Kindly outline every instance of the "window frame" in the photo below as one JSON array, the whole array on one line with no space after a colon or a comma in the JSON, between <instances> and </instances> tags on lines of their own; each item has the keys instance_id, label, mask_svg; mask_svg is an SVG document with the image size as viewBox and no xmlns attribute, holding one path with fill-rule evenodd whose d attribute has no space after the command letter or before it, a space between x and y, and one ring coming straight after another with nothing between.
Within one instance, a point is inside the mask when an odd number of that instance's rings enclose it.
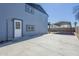
<instances>
[{"instance_id":1,"label":"window frame","mask_svg":"<svg viewBox=\"0 0 79 59\"><path fill-rule=\"evenodd\" d=\"M25 5L25 12L27 12L31 14L34 14L34 8L26 4Z\"/></svg>"},{"instance_id":2,"label":"window frame","mask_svg":"<svg viewBox=\"0 0 79 59\"><path fill-rule=\"evenodd\" d=\"M20 29L21 28L20 25L21 27L20 22L16 22L16 29Z\"/></svg>"},{"instance_id":3,"label":"window frame","mask_svg":"<svg viewBox=\"0 0 79 59\"><path fill-rule=\"evenodd\" d=\"M33 25L26 25L26 31L30 31L28 32L32 31L35 31L35 26Z\"/></svg>"}]
</instances>

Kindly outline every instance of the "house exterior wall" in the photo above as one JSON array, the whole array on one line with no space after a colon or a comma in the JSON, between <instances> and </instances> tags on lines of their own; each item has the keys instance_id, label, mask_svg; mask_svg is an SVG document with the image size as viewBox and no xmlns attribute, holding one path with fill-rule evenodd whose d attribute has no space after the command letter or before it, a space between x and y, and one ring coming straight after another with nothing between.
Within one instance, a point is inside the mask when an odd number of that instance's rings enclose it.
<instances>
[{"instance_id":1,"label":"house exterior wall","mask_svg":"<svg viewBox=\"0 0 79 59\"><path fill-rule=\"evenodd\" d=\"M33 35L38 34L47 33L48 31L47 27L48 25L48 19L47 21L48 17L46 14L45 14L32 7L34 10L34 14L31 14L25 11L25 4L21 3L16 4L12 3L14 4L10 4L4 3L6 4L0 4L0 16L1 14L0 19L1 17L0 21L1 23L0 24L3 24L1 25L0 26L1 26L0 33L0 37L1 35L0 40L4 40L2 39L7 40L7 36L9 41L10 40L13 38L13 20L14 18L21 19L23 22L23 36L29 35ZM35 31L30 32L26 31L26 25L34 25L35 27Z\"/></svg>"},{"instance_id":2,"label":"house exterior wall","mask_svg":"<svg viewBox=\"0 0 79 59\"><path fill-rule=\"evenodd\" d=\"M0 6L0 41L4 40L2 41L7 40L6 33L6 21L4 16L6 15L4 14L5 12L1 4ZM4 11L4 12L3 13L3 11Z\"/></svg>"}]
</instances>

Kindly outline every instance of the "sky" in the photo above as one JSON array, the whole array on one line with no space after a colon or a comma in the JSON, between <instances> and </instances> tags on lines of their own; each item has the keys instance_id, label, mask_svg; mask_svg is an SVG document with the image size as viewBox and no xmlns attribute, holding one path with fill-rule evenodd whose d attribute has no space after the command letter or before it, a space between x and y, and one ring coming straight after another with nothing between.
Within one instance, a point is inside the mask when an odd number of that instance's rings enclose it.
<instances>
[{"instance_id":1,"label":"sky","mask_svg":"<svg viewBox=\"0 0 79 59\"><path fill-rule=\"evenodd\" d=\"M49 16L48 19L49 22L54 23L61 21L67 21L71 22L72 26L74 26L75 18L74 14L73 13L73 9L74 7L79 5L78 3L41 3L40 5L42 6Z\"/></svg>"}]
</instances>

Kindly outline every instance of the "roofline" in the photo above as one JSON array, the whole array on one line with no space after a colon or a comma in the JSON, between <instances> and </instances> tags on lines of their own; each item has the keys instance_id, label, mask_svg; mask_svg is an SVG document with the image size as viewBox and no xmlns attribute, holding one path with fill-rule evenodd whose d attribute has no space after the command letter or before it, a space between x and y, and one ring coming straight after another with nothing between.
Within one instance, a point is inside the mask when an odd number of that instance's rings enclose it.
<instances>
[{"instance_id":1,"label":"roofline","mask_svg":"<svg viewBox=\"0 0 79 59\"><path fill-rule=\"evenodd\" d=\"M46 13L45 9L43 9L45 12L48 17L47 11ZM41 5L40 6L43 8ZM38 5L39 5L39 4L38 3Z\"/></svg>"},{"instance_id":2,"label":"roofline","mask_svg":"<svg viewBox=\"0 0 79 59\"><path fill-rule=\"evenodd\" d=\"M25 4L28 4L30 6L34 8L43 13L43 14L46 14L49 17L49 15L46 13L46 11L43 9L43 7L40 5L35 3L25 3ZM36 5L39 5L42 9L45 11L43 12L39 10L38 9L30 5L29 4L36 4ZM45 13L44 13L45 12Z\"/></svg>"}]
</instances>

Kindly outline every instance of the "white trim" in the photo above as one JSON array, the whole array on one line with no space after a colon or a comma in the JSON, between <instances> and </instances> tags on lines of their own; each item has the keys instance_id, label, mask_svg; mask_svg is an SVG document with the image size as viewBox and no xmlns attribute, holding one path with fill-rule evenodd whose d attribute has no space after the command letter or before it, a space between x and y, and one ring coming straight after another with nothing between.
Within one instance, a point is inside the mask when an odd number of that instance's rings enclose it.
<instances>
[{"instance_id":1,"label":"white trim","mask_svg":"<svg viewBox=\"0 0 79 59\"><path fill-rule=\"evenodd\" d=\"M20 20L14 20L14 38L21 37L22 37L22 21ZM20 24L20 29L17 29L16 26L16 22L19 22Z\"/></svg>"}]
</instances>

